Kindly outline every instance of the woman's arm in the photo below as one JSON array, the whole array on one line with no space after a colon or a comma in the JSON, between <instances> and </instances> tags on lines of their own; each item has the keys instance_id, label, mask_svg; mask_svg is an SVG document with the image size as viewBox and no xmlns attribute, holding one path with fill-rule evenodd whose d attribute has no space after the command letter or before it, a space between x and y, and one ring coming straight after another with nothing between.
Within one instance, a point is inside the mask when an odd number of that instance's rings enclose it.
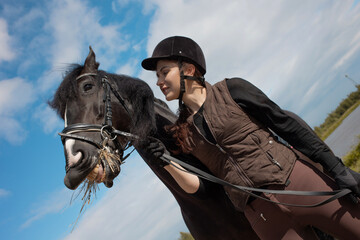
<instances>
[{"instance_id":1,"label":"woman's arm","mask_svg":"<svg viewBox=\"0 0 360 240\"><path fill-rule=\"evenodd\" d=\"M185 171L179 164L172 162L172 164L167 165L163 168L168 171L180 187L186 192L190 194L194 194L198 191L200 186L200 182L198 177ZM174 164L175 166L171 165Z\"/></svg>"},{"instance_id":2,"label":"woman's arm","mask_svg":"<svg viewBox=\"0 0 360 240\"><path fill-rule=\"evenodd\" d=\"M334 178L340 188L349 188L360 198L360 174L353 171L344 166L341 160L333 154L333 153L325 143L310 129L305 125L301 123L294 117L289 115L276 104L272 101L259 89L247 81L239 78L234 78L232 79L227 79L227 84L230 94L236 103L248 113L254 117L266 127L268 127L298 150L310 158L312 161L320 163Z\"/></svg>"},{"instance_id":3,"label":"woman's arm","mask_svg":"<svg viewBox=\"0 0 360 240\"><path fill-rule=\"evenodd\" d=\"M204 191L202 181L196 176L188 172L182 167L178 164L173 162L170 164L162 160L161 157L165 154L170 155L165 146L159 139L152 137L148 137L146 142L143 143L141 147L137 147L140 151L144 151L146 159L149 159L152 164L162 167L173 177L176 182L186 193L199 195L203 194L200 192Z\"/></svg>"},{"instance_id":4,"label":"woman's arm","mask_svg":"<svg viewBox=\"0 0 360 240\"><path fill-rule=\"evenodd\" d=\"M309 129L296 119L289 115L276 104L272 101L259 89L249 82L245 80L237 78L227 79L227 85L230 93L235 102L249 114L254 117L266 127L268 127L294 147L313 160L313 161L321 163L326 169L332 169L339 161L325 143Z\"/></svg>"}]
</instances>

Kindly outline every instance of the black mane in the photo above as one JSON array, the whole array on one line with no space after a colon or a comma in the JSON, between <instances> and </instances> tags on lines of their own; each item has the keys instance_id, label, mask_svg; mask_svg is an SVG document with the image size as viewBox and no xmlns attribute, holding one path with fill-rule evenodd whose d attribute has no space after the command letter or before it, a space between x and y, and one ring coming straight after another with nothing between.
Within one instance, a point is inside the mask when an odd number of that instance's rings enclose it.
<instances>
[{"instance_id":1,"label":"black mane","mask_svg":"<svg viewBox=\"0 0 360 240\"><path fill-rule=\"evenodd\" d=\"M154 96L152 91L148 85L143 81L139 79L124 75L111 74L104 71L99 70L96 83L100 86L102 76L106 75L109 81L117 90L124 99L131 105L131 109L133 109L131 118L133 122L131 132L143 138L147 136L155 133L156 130L154 104ZM79 76L83 69L83 66L73 63L65 73L63 80L56 92L52 100L48 102L49 106L56 111L59 116L63 119L67 101L76 101L78 93L76 83L76 77ZM115 98L113 101L117 101Z\"/></svg>"},{"instance_id":2,"label":"black mane","mask_svg":"<svg viewBox=\"0 0 360 240\"><path fill-rule=\"evenodd\" d=\"M64 119L64 114L67 100L71 101L76 99L77 97L76 82L75 80L78 75L80 75L81 71L83 70L83 66L81 66L77 64L72 64L65 73L63 80L56 91L52 100L48 101L48 105L57 112L58 116Z\"/></svg>"}]
</instances>

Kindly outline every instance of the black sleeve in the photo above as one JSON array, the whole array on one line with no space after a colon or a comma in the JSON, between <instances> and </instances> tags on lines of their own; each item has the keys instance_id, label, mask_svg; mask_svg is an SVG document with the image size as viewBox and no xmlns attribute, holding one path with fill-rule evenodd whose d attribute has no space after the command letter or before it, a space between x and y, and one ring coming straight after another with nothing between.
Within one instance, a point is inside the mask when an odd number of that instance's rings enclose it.
<instances>
[{"instance_id":1,"label":"black sleeve","mask_svg":"<svg viewBox=\"0 0 360 240\"><path fill-rule=\"evenodd\" d=\"M193 196L197 198L204 199L206 199L208 194L207 193L207 188L208 182L199 177L199 184L200 182L198 190L194 193L190 194Z\"/></svg>"},{"instance_id":2,"label":"black sleeve","mask_svg":"<svg viewBox=\"0 0 360 240\"><path fill-rule=\"evenodd\" d=\"M197 198L204 199L208 198L212 193L214 188L218 187L217 184L211 182L202 178L198 177L199 181L199 187L196 192L189 194ZM210 172L206 167L206 166L199 161L196 157L190 154L187 154L182 153L175 155L171 155L176 158L177 158L186 163L192 165L192 166L208 173L210 173ZM192 172L189 170L184 167L187 171Z\"/></svg>"},{"instance_id":3,"label":"black sleeve","mask_svg":"<svg viewBox=\"0 0 360 240\"><path fill-rule=\"evenodd\" d=\"M290 115L267 97L262 91L246 80L238 78L226 79L226 81L230 94L235 102L249 114L264 125L272 130L298 150L314 161L320 163L325 169L329 170L333 168L339 161L336 157L324 142L314 134L314 132L307 127L300 123L297 119Z\"/></svg>"}]
</instances>

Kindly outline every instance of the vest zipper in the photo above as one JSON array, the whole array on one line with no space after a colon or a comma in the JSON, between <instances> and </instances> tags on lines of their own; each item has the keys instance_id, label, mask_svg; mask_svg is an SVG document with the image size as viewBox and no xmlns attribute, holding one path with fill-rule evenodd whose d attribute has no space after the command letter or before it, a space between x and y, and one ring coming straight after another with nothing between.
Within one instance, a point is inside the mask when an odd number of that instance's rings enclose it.
<instances>
[{"instance_id":1,"label":"vest zipper","mask_svg":"<svg viewBox=\"0 0 360 240\"><path fill-rule=\"evenodd\" d=\"M250 180L246 177L245 177L246 175L242 168L239 167L237 163L236 163L232 157L227 154L226 154L231 164L236 168L238 175L247 185L248 186L254 186Z\"/></svg>"},{"instance_id":2,"label":"vest zipper","mask_svg":"<svg viewBox=\"0 0 360 240\"><path fill-rule=\"evenodd\" d=\"M207 140L206 137L204 137L196 125L193 120L192 120L196 130L203 138L206 142L212 145L215 145L220 151L226 155L230 162L232 166L236 168L238 175L244 182L248 184L247 186L253 186L252 182L247 178L245 172L235 163L233 159L217 142L215 144ZM207 120L205 116L203 115L204 118L207 125L208 125L209 129L215 140L216 141L215 137L210 128Z\"/></svg>"},{"instance_id":3,"label":"vest zipper","mask_svg":"<svg viewBox=\"0 0 360 240\"><path fill-rule=\"evenodd\" d=\"M252 135L252 139L253 139L255 143L267 157L272 163L273 164L277 166L280 170L283 170L283 168L281 164L275 159L274 158L270 153L269 151L265 151L258 142L254 140L254 138L255 136L257 140L260 141L258 137L254 134ZM273 144L270 142L273 140L270 140L269 144Z\"/></svg>"},{"instance_id":4,"label":"vest zipper","mask_svg":"<svg viewBox=\"0 0 360 240\"><path fill-rule=\"evenodd\" d=\"M283 168L279 162L273 158L271 154L269 152L265 152L266 154L269 158L272 163L279 167L280 170L283 170Z\"/></svg>"},{"instance_id":5,"label":"vest zipper","mask_svg":"<svg viewBox=\"0 0 360 240\"><path fill-rule=\"evenodd\" d=\"M245 177L246 175L242 168L241 169L231 156L229 156L227 152L218 144L214 145L223 153L226 155L233 167L235 167L238 173L238 175L244 182L248 184L247 186L253 186L253 185L250 180L249 180Z\"/></svg>"}]
</instances>

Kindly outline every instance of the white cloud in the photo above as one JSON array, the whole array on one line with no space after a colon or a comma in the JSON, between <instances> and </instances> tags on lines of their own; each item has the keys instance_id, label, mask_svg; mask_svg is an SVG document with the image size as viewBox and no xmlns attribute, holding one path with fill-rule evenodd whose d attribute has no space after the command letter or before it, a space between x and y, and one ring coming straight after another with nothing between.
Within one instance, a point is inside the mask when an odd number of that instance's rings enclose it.
<instances>
[{"instance_id":1,"label":"white cloud","mask_svg":"<svg viewBox=\"0 0 360 240\"><path fill-rule=\"evenodd\" d=\"M18 145L22 143L26 138L28 134L26 130L22 125L17 119L8 117L0 116L0 123L1 121L0 128L0 138L2 138L14 145Z\"/></svg>"},{"instance_id":2,"label":"white cloud","mask_svg":"<svg viewBox=\"0 0 360 240\"><path fill-rule=\"evenodd\" d=\"M43 105L38 106L36 110L34 112L34 118L38 120L41 124L45 133L52 133L57 130L57 131L63 127L64 127L64 124L62 120L57 116L56 112L47 105L45 104L41 104Z\"/></svg>"},{"instance_id":3,"label":"white cloud","mask_svg":"<svg viewBox=\"0 0 360 240\"><path fill-rule=\"evenodd\" d=\"M339 60L334 66L335 69L341 66L349 60L354 54L358 53L358 52L360 48L360 31L355 37L352 43L351 44L351 48L346 51L346 52Z\"/></svg>"},{"instance_id":4,"label":"white cloud","mask_svg":"<svg viewBox=\"0 0 360 240\"><path fill-rule=\"evenodd\" d=\"M34 95L35 95L32 84L20 78L14 78L10 79L0 80L0 115L11 115L16 112L23 110L26 106L34 100Z\"/></svg>"},{"instance_id":5,"label":"white cloud","mask_svg":"<svg viewBox=\"0 0 360 240\"><path fill-rule=\"evenodd\" d=\"M46 14L39 8L31 8L30 10L25 12L21 14L19 14L19 16L13 26L13 28L15 28L18 30L16 31L21 31L25 32L34 31L33 25L35 21L36 21L39 19L46 19Z\"/></svg>"},{"instance_id":6,"label":"white cloud","mask_svg":"<svg viewBox=\"0 0 360 240\"><path fill-rule=\"evenodd\" d=\"M11 46L11 41L12 39L8 32L7 23L5 19L1 18L0 19L0 63L3 61L10 61L15 58L15 55L14 51Z\"/></svg>"},{"instance_id":7,"label":"white cloud","mask_svg":"<svg viewBox=\"0 0 360 240\"><path fill-rule=\"evenodd\" d=\"M111 67L118 66L118 58L120 53L130 48L130 46L127 40L127 36L120 32L121 23L104 25L100 24L101 15L97 9L89 7L87 1L77 0L67 0L63 1L53 0L49 5L49 19L45 29L53 36L54 40L52 46L50 46L52 70L45 74L47 75L65 64L74 63L83 63L88 51L88 46L91 45L99 58L96 60L102 64L101 69L108 69ZM44 76L40 79L42 91L46 91L61 80L58 72L56 76L50 78Z\"/></svg>"},{"instance_id":8,"label":"white cloud","mask_svg":"<svg viewBox=\"0 0 360 240\"><path fill-rule=\"evenodd\" d=\"M134 76L137 69L138 69L139 61L136 59L130 59L127 63L123 65L117 70L116 69L116 73L121 74L132 76Z\"/></svg>"},{"instance_id":9,"label":"white cloud","mask_svg":"<svg viewBox=\"0 0 360 240\"><path fill-rule=\"evenodd\" d=\"M1 121L0 130L0 138L3 138L10 142L10 143L17 144L21 143L26 137L27 132L24 128L21 123L26 118L26 114L22 114L19 118L17 114L20 114L26 110L26 109L36 98L33 86L32 84L20 78L13 78L13 79L0 80L0 123Z\"/></svg>"},{"instance_id":10,"label":"white cloud","mask_svg":"<svg viewBox=\"0 0 360 240\"><path fill-rule=\"evenodd\" d=\"M212 84L226 77L242 77L250 81L260 88L281 106L298 113L304 112L311 124L321 122L334 105L334 96L326 95L339 79L335 77L344 76L343 72L355 65L354 60L359 59L359 32L358 23L360 19L360 7L352 8L352 1L331 2L325 1L267 1L229 1L213 0L185 1L181 0L169 1L152 0L151 3L156 7L154 18L150 25L148 45L148 55L150 55L156 44L164 38L173 35L184 35L192 38L199 43L205 54L207 61L207 70L206 79ZM312 107L314 102L328 102L328 109L316 109ZM345 97L348 93L349 89L343 86L339 90ZM151 85L158 97L162 95L153 82ZM155 75L149 75L142 73L141 77L152 77L155 81ZM306 103L300 101L307 92ZM308 88L313 88L309 93ZM356 73L360 75L360 69ZM337 65L337 69L332 68Z\"/></svg>"},{"instance_id":11,"label":"white cloud","mask_svg":"<svg viewBox=\"0 0 360 240\"><path fill-rule=\"evenodd\" d=\"M7 190L3 189L0 188L0 199L2 198L9 197L7 196L11 195L11 192Z\"/></svg>"},{"instance_id":12,"label":"white cloud","mask_svg":"<svg viewBox=\"0 0 360 240\"><path fill-rule=\"evenodd\" d=\"M66 208L70 206L70 201L72 193L70 190L63 188L63 189L56 191L53 192L42 198L43 200L39 201L35 204L32 207L29 213L28 212L29 217L27 219L19 228L22 230L29 227L35 222L45 217L50 214L55 214L63 212Z\"/></svg>"},{"instance_id":13,"label":"white cloud","mask_svg":"<svg viewBox=\"0 0 360 240\"><path fill-rule=\"evenodd\" d=\"M179 208L175 200L167 189L143 162L138 158L130 159L123 167L123 169L114 185L101 200L84 214L74 231L65 238L66 240L77 239L113 239L115 235L117 239L137 239L141 240L174 239L178 236L180 231L187 231L180 214Z\"/></svg>"}]
</instances>

